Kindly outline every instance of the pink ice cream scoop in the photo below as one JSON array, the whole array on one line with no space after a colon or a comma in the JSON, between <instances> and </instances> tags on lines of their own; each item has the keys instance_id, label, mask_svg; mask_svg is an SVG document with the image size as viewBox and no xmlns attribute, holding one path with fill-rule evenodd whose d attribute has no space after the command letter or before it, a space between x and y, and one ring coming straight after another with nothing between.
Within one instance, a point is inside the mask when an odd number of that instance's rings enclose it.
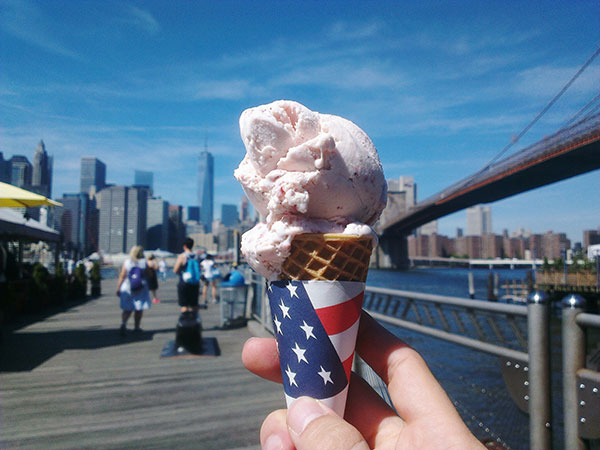
<instances>
[{"instance_id":1,"label":"pink ice cream scoop","mask_svg":"<svg viewBox=\"0 0 600 450\"><path fill-rule=\"evenodd\" d=\"M279 100L272 103L245 110L240 117L240 131L247 153L234 175L242 185L250 201L266 220L245 234L242 240L242 251L253 268L269 279L275 279L289 251L292 238L299 233L311 232L324 233L374 234L369 225L374 225L386 204L386 182L376 149L366 133L349 120L336 116L315 112L294 101Z\"/></svg>"}]
</instances>

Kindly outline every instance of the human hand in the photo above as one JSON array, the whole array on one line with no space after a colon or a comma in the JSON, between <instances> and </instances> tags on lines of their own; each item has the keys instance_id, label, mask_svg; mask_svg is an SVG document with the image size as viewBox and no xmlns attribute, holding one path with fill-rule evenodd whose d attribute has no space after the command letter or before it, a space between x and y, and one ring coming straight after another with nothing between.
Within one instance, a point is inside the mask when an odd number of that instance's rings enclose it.
<instances>
[{"instance_id":1,"label":"human hand","mask_svg":"<svg viewBox=\"0 0 600 450\"><path fill-rule=\"evenodd\" d=\"M485 448L468 430L443 389L418 353L386 330L363 311L357 341L357 352L386 383L393 404L398 414L358 375L352 374L344 419L340 418L330 409L318 401L307 397L298 398L288 410L278 410L271 413L263 423L260 434L261 447L266 450L351 449L471 449ZM274 338L251 338L246 343L242 352L243 363L252 372L266 379L281 383L282 379Z\"/></svg>"}]
</instances>

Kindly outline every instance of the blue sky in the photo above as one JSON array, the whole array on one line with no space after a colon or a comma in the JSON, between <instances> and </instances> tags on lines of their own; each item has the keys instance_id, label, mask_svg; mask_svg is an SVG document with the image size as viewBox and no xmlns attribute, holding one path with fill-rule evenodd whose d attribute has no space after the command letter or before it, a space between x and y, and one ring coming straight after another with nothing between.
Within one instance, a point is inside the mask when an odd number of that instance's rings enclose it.
<instances>
[{"instance_id":1,"label":"blue sky","mask_svg":"<svg viewBox=\"0 0 600 450\"><path fill-rule=\"evenodd\" d=\"M352 1L43 1L1 0L0 5L0 150L7 156L23 153L31 159L40 138L54 157L54 195L78 191L80 156L93 155L106 162L108 182L131 185L134 169L154 171L155 192L175 204L196 205L196 165L206 137L216 165L216 203L238 203L243 193L231 174L245 155L238 128L238 117L245 108L283 98L296 100L317 111L345 116L367 131L378 149L387 179L412 174L421 200L481 168L533 119L600 45L600 4L596 1L458 1L454 2ZM600 226L600 175L597 171L492 204L493 231L523 227L536 232L565 231L573 241L581 241L581 230ZM598 58L514 150L553 132L600 91L600 63ZM452 236L466 221L464 211L439 220L440 232Z\"/></svg>"}]
</instances>

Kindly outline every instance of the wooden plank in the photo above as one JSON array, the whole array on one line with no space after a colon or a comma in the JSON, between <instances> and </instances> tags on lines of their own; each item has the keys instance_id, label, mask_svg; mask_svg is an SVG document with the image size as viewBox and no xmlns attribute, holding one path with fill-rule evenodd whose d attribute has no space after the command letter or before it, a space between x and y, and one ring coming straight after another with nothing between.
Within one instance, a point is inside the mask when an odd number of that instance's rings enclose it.
<instances>
[{"instance_id":1,"label":"wooden plank","mask_svg":"<svg viewBox=\"0 0 600 450\"><path fill-rule=\"evenodd\" d=\"M174 279L169 279L158 289L162 300L145 313L142 323L143 333L121 337L118 331L121 313L115 291L115 280L103 280L103 296L35 320L6 334L0 356L0 402L2 417L0 448L163 448L244 449L259 448L258 434L263 419L272 410L284 407L283 392L281 387L252 375L242 365L240 355L243 344L250 334L247 328L220 330L219 305L210 305L208 310L201 310L204 336L217 338L222 356L185 359L159 357L164 345L175 337L175 327L179 313Z\"/></svg>"}]
</instances>

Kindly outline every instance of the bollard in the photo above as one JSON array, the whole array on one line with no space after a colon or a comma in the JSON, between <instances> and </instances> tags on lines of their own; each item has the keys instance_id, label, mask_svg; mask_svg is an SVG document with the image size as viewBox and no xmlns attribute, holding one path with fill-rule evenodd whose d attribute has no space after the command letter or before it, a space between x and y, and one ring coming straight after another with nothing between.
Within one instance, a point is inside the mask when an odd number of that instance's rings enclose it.
<instances>
[{"instance_id":1,"label":"bollard","mask_svg":"<svg viewBox=\"0 0 600 450\"><path fill-rule=\"evenodd\" d=\"M565 448L576 450L585 449L586 445L579 436L578 427L579 420L578 413L578 394L577 371L585 366L585 335L583 330L576 322L577 315L585 310L586 303L585 299L578 295L573 294L562 298L562 340L563 362L563 378L564 444Z\"/></svg>"},{"instance_id":2,"label":"bollard","mask_svg":"<svg viewBox=\"0 0 600 450\"><path fill-rule=\"evenodd\" d=\"M549 300L546 292L535 292L528 296L528 312L527 316L528 330L529 376L529 398L528 407L530 419L530 449L552 449L551 410L551 396L550 391L551 387L549 315Z\"/></svg>"},{"instance_id":3,"label":"bollard","mask_svg":"<svg viewBox=\"0 0 600 450\"><path fill-rule=\"evenodd\" d=\"M468 282L469 296L472 300L473 299L475 298L475 294L474 281L473 274L474 273L470 272L468 274Z\"/></svg>"},{"instance_id":4,"label":"bollard","mask_svg":"<svg viewBox=\"0 0 600 450\"><path fill-rule=\"evenodd\" d=\"M175 348L182 347L190 353L195 354L201 354L203 349L202 334L202 325L198 314L194 311L186 311L181 313L177 324L176 331Z\"/></svg>"}]
</instances>

